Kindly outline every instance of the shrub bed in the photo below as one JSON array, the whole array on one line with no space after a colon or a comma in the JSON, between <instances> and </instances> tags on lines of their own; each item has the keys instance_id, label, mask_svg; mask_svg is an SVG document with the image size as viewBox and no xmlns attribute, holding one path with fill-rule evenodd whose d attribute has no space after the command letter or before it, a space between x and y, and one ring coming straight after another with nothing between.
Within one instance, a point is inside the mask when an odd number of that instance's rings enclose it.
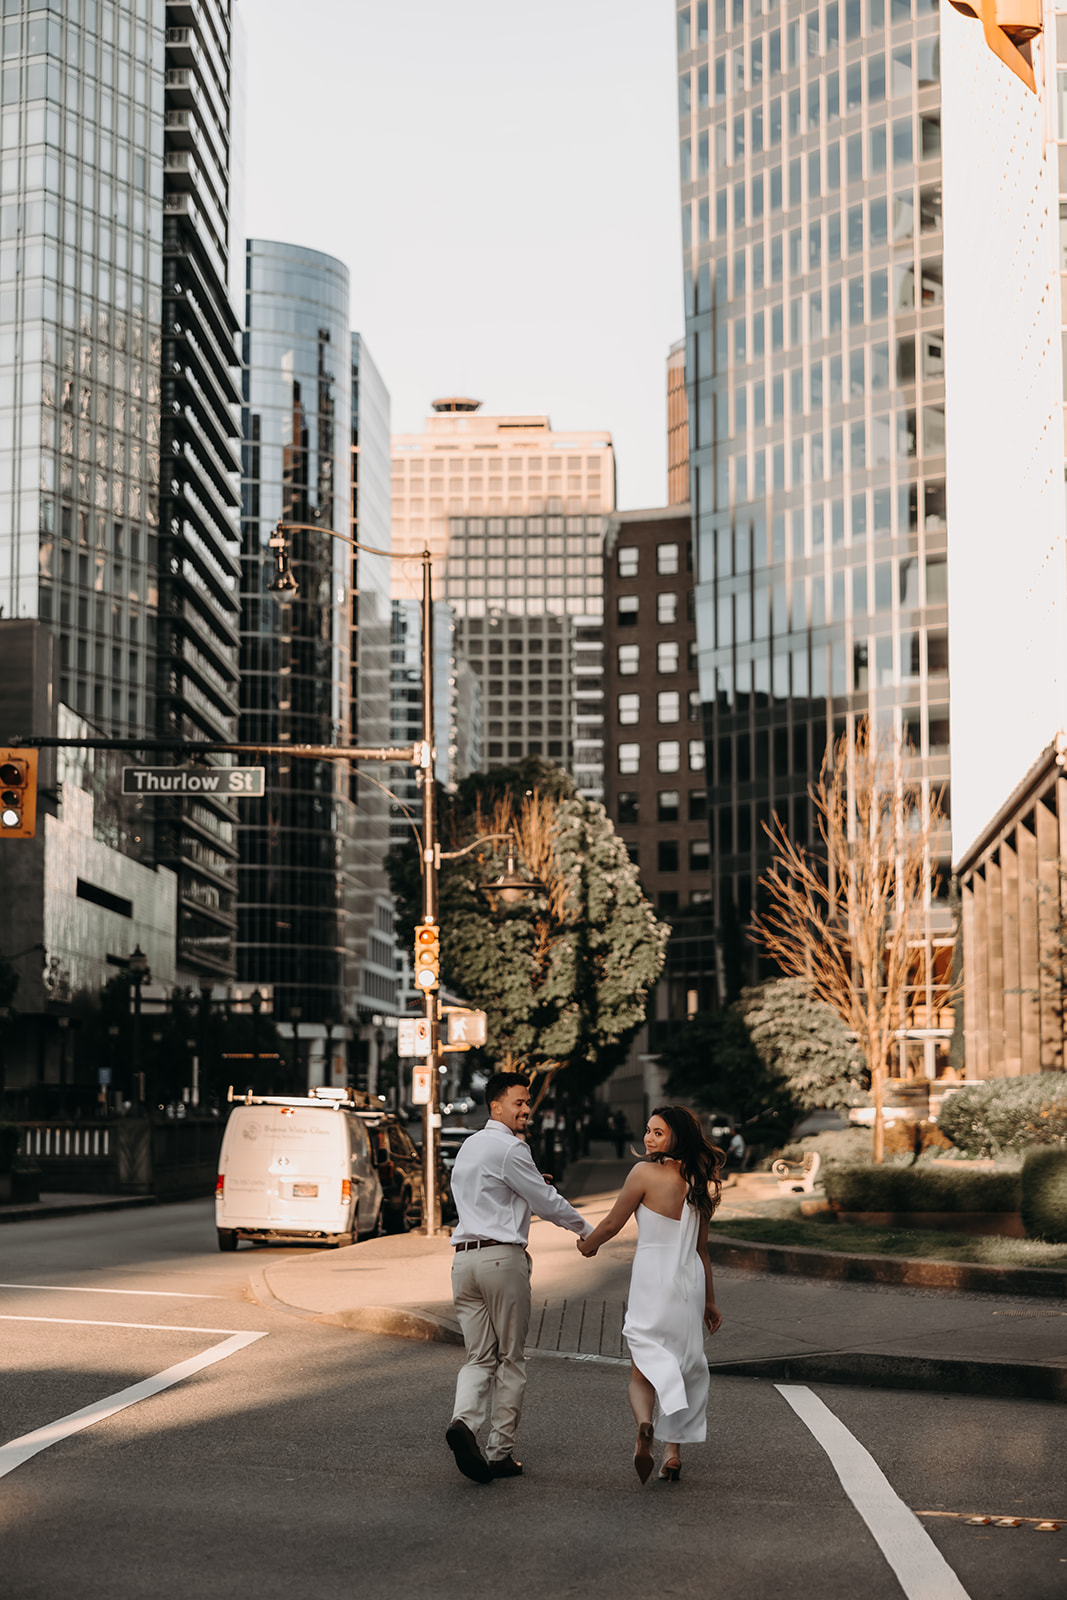
<instances>
[{"instance_id":1,"label":"shrub bed","mask_svg":"<svg viewBox=\"0 0 1067 1600\"><path fill-rule=\"evenodd\" d=\"M1067 1144L1067 1073L1043 1073L1010 1078L992 1079L956 1090L945 1098L938 1117L938 1126L964 1154L973 1157L998 1157L1012 1153L1021 1154L1033 1145Z\"/></svg>"},{"instance_id":2,"label":"shrub bed","mask_svg":"<svg viewBox=\"0 0 1067 1600\"><path fill-rule=\"evenodd\" d=\"M1021 1175L1021 1206L1022 1218L1027 1237L1041 1239L1051 1243L1067 1243L1067 1146L1046 1146L1030 1151L1024 1159Z\"/></svg>"},{"instance_id":3,"label":"shrub bed","mask_svg":"<svg viewBox=\"0 0 1067 1600\"><path fill-rule=\"evenodd\" d=\"M825 1195L836 1209L849 1212L924 1213L967 1212L1000 1213L1020 1210L1020 1180L1018 1172L978 1170L948 1171L921 1166L833 1166L825 1175Z\"/></svg>"}]
</instances>

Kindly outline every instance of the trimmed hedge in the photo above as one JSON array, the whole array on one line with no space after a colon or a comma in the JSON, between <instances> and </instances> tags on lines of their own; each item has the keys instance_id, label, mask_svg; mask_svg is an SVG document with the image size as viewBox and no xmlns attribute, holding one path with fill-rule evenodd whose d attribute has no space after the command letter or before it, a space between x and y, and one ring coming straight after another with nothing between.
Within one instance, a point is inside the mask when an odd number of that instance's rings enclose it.
<instances>
[{"instance_id":1,"label":"trimmed hedge","mask_svg":"<svg viewBox=\"0 0 1067 1600\"><path fill-rule=\"evenodd\" d=\"M1047 1146L1029 1151L1024 1160L1021 1175L1021 1214L1027 1237L1041 1239L1051 1243L1067 1243L1067 1148L1060 1146Z\"/></svg>"},{"instance_id":2,"label":"trimmed hedge","mask_svg":"<svg viewBox=\"0 0 1067 1600\"><path fill-rule=\"evenodd\" d=\"M808 1152L818 1153L821 1159L820 1180L831 1165L856 1164L870 1161L873 1147L872 1134L870 1128L857 1127L853 1128L825 1130L788 1142L779 1153L786 1161L800 1164Z\"/></svg>"},{"instance_id":3,"label":"trimmed hedge","mask_svg":"<svg viewBox=\"0 0 1067 1600\"><path fill-rule=\"evenodd\" d=\"M1034 1145L1067 1144L1067 1073L1042 1073L1009 1078L992 1079L955 1090L945 1098L938 1117L939 1127L965 1155L977 1158L1021 1154Z\"/></svg>"},{"instance_id":4,"label":"trimmed hedge","mask_svg":"<svg viewBox=\"0 0 1067 1600\"><path fill-rule=\"evenodd\" d=\"M12 1170L20 1141L22 1129L15 1123L0 1122L0 1173L6 1174Z\"/></svg>"},{"instance_id":5,"label":"trimmed hedge","mask_svg":"<svg viewBox=\"0 0 1067 1600\"><path fill-rule=\"evenodd\" d=\"M851 1212L1017 1212L1020 1204L1020 1181L1018 1172L978 1170L949 1171L921 1166L833 1166L826 1172L824 1188L828 1199L838 1209Z\"/></svg>"}]
</instances>

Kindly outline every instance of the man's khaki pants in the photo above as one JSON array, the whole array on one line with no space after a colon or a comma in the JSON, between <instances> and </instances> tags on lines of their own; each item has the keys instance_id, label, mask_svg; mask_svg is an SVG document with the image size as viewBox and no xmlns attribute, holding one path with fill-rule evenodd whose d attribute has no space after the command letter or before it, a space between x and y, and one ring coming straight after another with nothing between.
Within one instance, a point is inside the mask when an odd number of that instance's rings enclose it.
<instances>
[{"instance_id":1,"label":"man's khaki pants","mask_svg":"<svg viewBox=\"0 0 1067 1600\"><path fill-rule=\"evenodd\" d=\"M466 1360L458 1375L453 1420L463 1421L476 1435L488 1418L492 1424L485 1452L489 1460L503 1460L512 1452L521 1412L526 1378L524 1352L531 1311L530 1258L521 1245L503 1244L456 1252L451 1270L454 1302L466 1349Z\"/></svg>"}]
</instances>

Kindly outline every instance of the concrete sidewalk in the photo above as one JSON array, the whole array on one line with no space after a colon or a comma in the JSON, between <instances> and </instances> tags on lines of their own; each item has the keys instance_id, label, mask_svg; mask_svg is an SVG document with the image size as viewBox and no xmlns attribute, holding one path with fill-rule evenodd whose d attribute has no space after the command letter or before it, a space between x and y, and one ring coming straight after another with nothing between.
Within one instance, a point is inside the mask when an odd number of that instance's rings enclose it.
<instances>
[{"instance_id":1,"label":"concrete sidewalk","mask_svg":"<svg viewBox=\"0 0 1067 1600\"><path fill-rule=\"evenodd\" d=\"M780 1277L719 1266L714 1275L724 1326L707 1347L712 1373L1067 1401L1067 1307L1006 1295L983 1295ZM450 1297L451 1248L447 1239L408 1235L258 1265L248 1253L252 1292L259 1301L304 1317L356 1329L460 1343ZM534 1307L529 1349L542 1355L625 1362L621 1328L636 1229L633 1221L590 1262L578 1256L573 1235L536 1220L531 1231ZM577 1206L595 1223L609 1209L629 1163L590 1161L573 1168L568 1189ZM736 1197L739 1207L752 1203L743 1184ZM732 1190L727 1190L721 1214L728 1220Z\"/></svg>"}]
</instances>

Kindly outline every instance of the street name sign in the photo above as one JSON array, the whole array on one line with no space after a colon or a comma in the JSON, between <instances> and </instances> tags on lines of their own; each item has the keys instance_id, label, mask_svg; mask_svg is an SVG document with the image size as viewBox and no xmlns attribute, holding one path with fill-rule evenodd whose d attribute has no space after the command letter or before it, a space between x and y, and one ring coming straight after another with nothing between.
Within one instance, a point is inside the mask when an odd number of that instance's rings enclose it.
<instances>
[{"instance_id":1,"label":"street name sign","mask_svg":"<svg viewBox=\"0 0 1067 1600\"><path fill-rule=\"evenodd\" d=\"M427 1057L430 1053L431 1042L429 1021L423 1018L411 1017L399 1017L397 1023L397 1054L401 1057Z\"/></svg>"},{"instance_id":2,"label":"street name sign","mask_svg":"<svg viewBox=\"0 0 1067 1600\"><path fill-rule=\"evenodd\" d=\"M122 772L122 794L141 796L212 794L221 796L250 798L263 796L265 792L265 769L261 767L171 767L123 767Z\"/></svg>"}]
</instances>

